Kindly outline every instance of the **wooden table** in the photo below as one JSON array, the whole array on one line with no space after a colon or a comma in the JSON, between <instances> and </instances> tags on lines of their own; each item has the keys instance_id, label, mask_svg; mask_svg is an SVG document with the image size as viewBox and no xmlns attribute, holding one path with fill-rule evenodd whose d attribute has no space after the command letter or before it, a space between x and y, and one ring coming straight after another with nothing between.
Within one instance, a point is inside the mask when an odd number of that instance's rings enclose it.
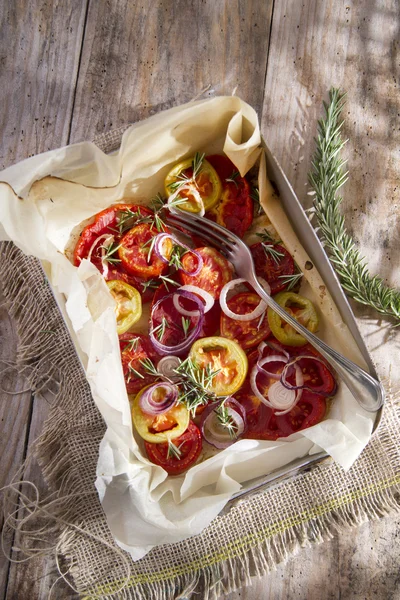
<instances>
[{"instance_id":1,"label":"wooden table","mask_svg":"<svg viewBox=\"0 0 400 600\"><path fill-rule=\"evenodd\" d=\"M321 0L155 0L150 1L116 0L5 0L0 7L2 34L0 39L1 149L1 169L34 154L90 138L194 98L205 89L204 97L234 92L255 107L260 117L264 137L282 164L301 200L307 203L307 175L321 103L332 85L341 86L349 94L345 133L349 137L348 154L351 179L346 188L343 208L349 229L354 232L373 272L378 272L391 283L399 285L399 167L400 0ZM291 600L372 599L400 598L398 515L342 532L323 545L306 549L246 590L228 595L229 600L265 598ZM15 396L0 392L0 423L1 487L19 467L46 418L46 402L24 391ZM0 558L0 600L46 599L56 576L53 562L37 559L27 564L11 564ZM0 306L1 360L14 360L16 340L14 327L4 306ZM1 385L22 391L25 383L10 371ZM33 466L24 474L42 489L39 469ZM62 586L54 591L52 598L75 597ZM373 351L374 336L366 338ZM357 316L366 314L356 306ZM384 254L376 251L384 244Z\"/></svg>"}]
</instances>

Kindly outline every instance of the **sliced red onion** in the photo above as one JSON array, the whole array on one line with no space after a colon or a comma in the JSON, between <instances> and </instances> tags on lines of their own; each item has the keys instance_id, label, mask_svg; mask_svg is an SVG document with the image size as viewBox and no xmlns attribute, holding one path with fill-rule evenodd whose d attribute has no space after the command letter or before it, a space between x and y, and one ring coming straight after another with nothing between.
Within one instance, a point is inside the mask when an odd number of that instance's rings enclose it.
<instances>
[{"instance_id":1,"label":"sliced red onion","mask_svg":"<svg viewBox=\"0 0 400 600\"><path fill-rule=\"evenodd\" d=\"M294 391L296 390L289 390L282 385L280 381L276 381L268 388L268 399L263 395L258 388L256 379L260 369L255 365L252 370L250 376L250 383L252 391L261 402L274 410L282 408L283 411L275 414L284 414L290 411L299 400L302 394L302 390ZM301 385L303 377L301 370L297 367L296 372L296 383ZM278 395L283 395L282 388L287 392L285 402L283 400L279 401ZM276 379L276 376L269 375L272 379ZM287 406L280 406L285 403L286 401ZM278 382L281 386L275 386ZM272 388L272 399L270 393ZM283 356L282 360L286 360ZM292 394L288 392L295 392Z\"/></svg>"},{"instance_id":2,"label":"sliced red onion","mask_svg":"<svg viewBox=\"0 0 400 600\"><path fill-rule=\"evenodd\" d=\"M239 278L230 281L224 285L221 291L219 300L220 302L221 308L226 315L232 319L239 321L249 321L255 319L259 317L264 313L267 308L267 303L260 299L260 302L257 306L252 312L245 314L238 314L231 311L227 305L227 296L230 290L239 285L243 283L247 283L247 279Z\"/></svg>"},{"instance_id":3,"label":"sliced red onion","mask_svg":"<svg viewBox=\"0 0 400 600\"><path fill-rule=\"evenodd\" d=\"M296 403L298 394L295 390L290 390L283 386L280 381L277 381L271 385L268 391L268 396L271 406L275 409L277 409L281 412L276 412L277 415L281 415L284 414L292 409Z\"/></svg>"},{"instance_id":4,"label":"sliced red onion","mask_svg":"<svg viewBox=\"0 0 400 600\"><path fill-rule=\"evenodd\" d=\"M158 363L157 366L157 371L162 375L168 379L173 381L179 379L180 377L176 372L175 374L175 369L181 364L181 360L179 357L172 355L168 356L164 356Z\"/></svg>"},{"instance_id":5,"label":"sliced red onion","mask_svg":"<svg viewBox=\"0 0 400 600\"><path fill-rule=\"evenodd\" d=\"M276 343L272 341L268 340L265 342L261 342L257 348L258 349L259 357L262 358L263 350L267 347L276 351L276 354L280 354L284 355L289 361L290 355L286 350L282 348Z\"/></svg>"},{"instance_id":6,"label":"sliced red onion","mask_svg":"<svg viewBox=\"0 0 400 600\"><path fill-rule=\"evenodd\" d=\"M290 390L300 390L305 389L325 397L329 397L335 395L337 388L337 383L333 373L326 363L326 362L319 358L312 355L301 355L291 359L285 366L280 379L283 386ZM321 364L330 372L335 383L333 390L326 392L323 389L323 383L321 387L309 386L305 383L303 376L300 384L297 380L297 369L302 370L297 363L303 359L306 359L314 361L319 369ZM296 385L291 384L288 380L288 378L292 373L292 367L296 368Z\"/></svg>"},{"instance_id":7,"label":"sliced red onion","mask_svg":"<svg viewBox=\"0 0 400 600\"><path fill-rule=\"evenodd\" d=\"M178 397L178 388L173 384L165 382L161 382L153 385L146 389L142 394L139 401L140 406L143 412L152 415L158 415L168 412L175 404ZM157 399L157 395L164 389L165 393L161 399Z\"/></svg>"},{"instance_id":8,"label":"sliced red onion","mask_svg":"<svg viewBox=\"0 0 400 600\"><path fill-rule=\"evenodd\" d=\"M282 355L271 355L262 359L257 362L257 367L258 371L273 379L279 380L281 378L281 374L275 373L264 368L264 365L271 362L275 362L286 364L288 360L288 358Z\"/></svg>"},{"instance_id":9,"label":"sliced red onion","mask_svg":"<svg viewBox=\"0 0 400 600\"><path fill-rule=\"evenodd\" d=\"M194 294L186 291L175 291L158 300L152 309L150 321L151 323L151 327L149 333L150 338L155 348L159 354L166 355L179 355L185 352L192 344L196 340L200 333L204 322L204 309L202 301ZM196 325L185 339L181 343L174 346L169 346L164 344L157 339L153 331L153 315L163 301L164 302L175 294L178 294L196 303L198 307L199 313L198 319Z\"/></svg>"},{"instance_id":10,"label":"sliced red onion","mask_svg":"<svg viewBox=\"0 0 400 600\"><path fill-rule=\"evenodd\" d=\"M167 233L161 233L156 236L156 240L154 246L154 250L158 258L159 258L164 262L169 263L169 259L165 255L163 247L164 247L164 242L168 239L172 240L173 243L183 248L196 257L197 263L197 267L192 271L188 271L184 269L180 269L187 275L196 276L200 272L204 264L202 256L197 252L193 250L188 246L179 241L176 237L171 234Z\"/></svg>"},{"instance_id":11,"label":"sliced red onion","mask_svg":"<svg viewBox=\"0 0 400 600\"><path fill-rule=\"evenodd\" d=\"M179 288L176 292L180 292L181 290L190 292L196 294L202 298L205 302L204 309L204 314L208 312L213 306L215 301L212 295L208 292L197 286L191 285L184 285ZM187 310L182 307L179 301L179 293L174 293L173 300L174 306L179 313L189 317L195 317L199 315L199 311L196 310L190 311Z\"/></svg>"},{"instance_id":12,"label":"sliced red onion","mask_svg":"<svg viewBox=\"0 0 400 600\"><path fill-rule=\"evenodd\" d=\"M223 449L232 445L245 430L246 424L244 413L239 403L232 399L227 402L227 410L229 415L235 423L237 430L235 433L235 438L231 437L228 430L219 424L218 418L215 412L215 405L211 405L204 410L202 422L202 430L203 436L208 443L219 449Z\"/></svg>"}]
</instances>

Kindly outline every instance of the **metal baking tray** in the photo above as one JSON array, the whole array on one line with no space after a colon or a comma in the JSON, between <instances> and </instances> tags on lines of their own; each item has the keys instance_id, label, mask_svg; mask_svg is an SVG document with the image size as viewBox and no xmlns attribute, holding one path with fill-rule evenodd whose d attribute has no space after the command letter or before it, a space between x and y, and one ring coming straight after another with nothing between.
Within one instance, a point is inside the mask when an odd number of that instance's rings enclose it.
<instances>
[{"instance_id":1,"label":"metal baking tray","mask_svg":"<svg viewBox=\"0 0 400 600\"><path fill-rule=\"evenodd\" d=\"M374 365L360 333L353 312L321 243L296 195L280 165L263 140L262 145L265 152L267 172L269 178L276 186L279 192L281 203L300 242L317 268L340 312L344 322L349 328L366 363L370 374L378 379ZM296 459L264 476L244 482L240 491L233 495L219 514L224 515L236 504L250 495L262 492L268 487L277 485L283 481L300 473L308 471L318 465L324 465L328 466L333 463L333 459L324 451L315 454ZM72 338L78 356L84 370L87 364L87 360L80 348L75 334L68 324L69 320L66 313L64 296L51 286L51 290ZM375 432L380 422L382 411L382 407L376 412L373 430ZM42 267L46 275L48 270L47 265L42 262Z\"/></svg>"},{"instance_id":2,"label":"metal baking tray","mask_svg":"<svg viewBox=\"0 0 400 600\"><path fill-rule=\"evenodd\" d=\"M373 363L359 330L352 310L338 279L317 235L285 174L275 157L264 142L262 141L266 159L267 173L269 178L276 186L279 192L281 203L300 242L317 268L339 310L344 322L348 327L367 365L369 374L379 380ZM292 461L283 467L275 470L265 476L245 482L241 490L233 495L220 514L225 514L237 503L250 495L262 492L268 487L277 485L287 479L322 464L328 466L333 463L333 459L324 451L323 451L311 456L306 456ZM376 412L373 430L375 432L381 419L382 407Z\"/></svg>"}]
</instances>

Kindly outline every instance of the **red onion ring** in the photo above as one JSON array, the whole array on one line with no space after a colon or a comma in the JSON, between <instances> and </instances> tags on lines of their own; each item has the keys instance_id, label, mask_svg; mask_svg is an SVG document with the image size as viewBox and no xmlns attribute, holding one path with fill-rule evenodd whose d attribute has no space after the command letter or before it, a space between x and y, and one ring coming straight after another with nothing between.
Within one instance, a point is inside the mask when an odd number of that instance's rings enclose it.
<instances>
[{"instance_id":1,"label":"red onion ring","mask_svg":"<svg viewBox=\"0 0 400 600\"><path fill-rule=\"evenodd\" d=\"M212 295L208 292L197 286L191 285L183 285L176 291L187 291L196 294L202 298L205 302L204 307L204 315L213 307L215 301ZM178 294L175 293L173 297L173 304L177 311L186 316L193 317L200 315L197 310L191 311L186 310L180 305L179 300Z\"/></svg>"},{"instance_id":2,"label":"red onion ring","mask_svg":"<svg viewBox=\"0 0 400 600\"><path fill-rule=\"evenodd\" d=\"M287 389L282 385L280 381L276 381L268 388L268 399L263 395L258 388L256 379L259 372L259 368L257 364L253 368L250 375L250 385L253 392L260 401L268 407L274 410L281 408L277 404L278 393L281 394L282 390L276 386L273 391L273 402L269 397L269 392L278 382L282 388ZM275 414L284 414L290 411L300 399L302 393L302 389L298 389L295 394L290 396L292 399L292 403L288 409L284 409L280 412ZM301 371L302 370L295 366L296 372L296 382L301 386L303 382L303 376ZM276 376L268 375L272 379L276 379ZM287 390L288 392L296 391L294 390ZM287 395L289 400L289 393Z\"/></svg>"},{"instance_id":3,"label":"red onion ring","mask_svg":"<svg viewBox=\"0 0 400 600\"><path fill-rule=\"evenodd\" d=\"M289 359L284 356L275 355L271 355L262 359L257 362L257 367L258 371L273 379L279 380L281 378L281 374L274 373L267 370L263 368L266 363L273 362L281 362L286 364Z\"/></svg>"},{"instance_id":4,"label":"red onion ring","mask_svg":"<svg viewBox=\"0 0 400 600\"><path fill-rule=\"evenodd\" d=\"M176 386L166 382L160 382L148 387L142 394L139 401L139 405L144 413L152 415L158 415L168 412L175 404L178 397L178 390ZM165 389L166 393L163 399L159 400L154 399L154 393L161 388Z\"/></svg>"},{"instance_id":5,"label":"red onion ring","mask_svg":"<svg viewBox=\"0 0 400 600\"><path fill-rule=\"evenodd\" d=\"M285 366L281 375L280 379L283 386L290 390L302 390L304 389L315 393L325 397L329 397L334 396L337 391L337 383L333 373L324 360L311 355L300 355L289 360ZM300 368L296 363L303 359L308 359L314 361L318 367L319 372L322 364L330 373L334 381L334 387L332 391L326 392L322 389L323 385L318 387L314 386L315 387L308 386L304 381L304 377L302 383L298 384L296 375L296 386L287 381L287 379L290 375L290 371L291 367Z\"/></svg>"},{"instance_id":6,"label":"red onion ring","mask_svg":"<svg viewBox=\"0 0 400 600\"><path fill-rule=\"evenodd\" d=\"M200 333L204 322L204 306L201 300L196 295L186 291L174 291L157 301L153 307L151 313L150 321L151 325L149 336L153 345L159 354L164 355L178 355L184 353L192 344L196 340ZM169 346L162 343L155 337L153 326L153 316L155 312L159 307L161 303L174 296L174 294L178 294L194 302L197 304L199 312L198 320L196 325L186 339L181 342L181 343L174 346Z\"/></svg>"},{"instance_id":7,"label":"red onion ring","mask_svg":"<svg viewBox=\"0 0 400 600\"><path fill-rule=\"evenodd\" d=\"M163 245L166 239L172 239L173 243L185 249L196 257L197 261L197 267L192 271L188 271L184 269L180 269L187 275L196 276L200 272L204 264L203 259L199 253L193 250L188 246L179 241L176 237L171 234L167 233L161 233L156 236L156 240L154 246L154 250L158 258L159 258L164 262L169 263L169 260L165 256L163 252Z\"/></svg>"},{"instance_id":8,"label":"red onion ring","mask_svg":"<svg viewBox=\"0 0 400 600\"><path fill-rule=\"evenodd\" d=\"M245 314L237 314L230 310L227 304L227 295L230 290L238 285L243 283L247 283L247 280L243 278L238 278L230 281L224 285L221 291L219 300L220 302L221 308L225 314L225 315L234 320L239 321L249 321L255 319L259 317L264 313L267 308L267 303L260 298L260 302L259 303L254 310L249 313Z\"/></svg>"},{"instance_id":9,"label":"red onion ring","mask_svg":"<svg viewBox=\"0 0 400 600\"><path fill-rule=\"evenodd\" d=\"M213 425L218 425L217 416L215 412L216 407L214 403L207 406L202 415L201 425L201 429L204 439L210 444L219 449L224 449L230 446L238 440L239 436L243 434L247 427L246 417L244 408L237 401L233 399L225 400L230 417L231 416L238 428L234 440L230 436L228 430L226 430L226 434L220 433L213 428Z\"/></svg>"}]
</instances>

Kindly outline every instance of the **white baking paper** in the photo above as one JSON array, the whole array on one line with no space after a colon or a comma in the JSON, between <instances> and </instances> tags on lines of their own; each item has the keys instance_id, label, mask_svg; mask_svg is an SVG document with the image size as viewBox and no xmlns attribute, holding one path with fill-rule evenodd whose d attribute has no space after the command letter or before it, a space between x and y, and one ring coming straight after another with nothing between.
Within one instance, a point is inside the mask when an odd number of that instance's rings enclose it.
<instances>
[{"instance_id":1,"label":"white baking paper","mask_svg":"<svg viewBox=\"0 0 400 600\"><path fill-rule=\"evenodd\" d=\"M64 298L67 321L86 371L94 399L107 425L107 430L100 447L96 486L111 530L117 542L137 561L155 545L182 540L199 532L207 526L244 482L267 473L321 448L325 450L344 468L348 469L369 441L375 416L361 409L345 387L341 385L327 419L321 423L284 441L242 440L190 469L185 475L169 478L163 469L151 463L143 454L133 435L129 403L125 388L120 358L113 301L101 276L93 265L84 260L78 269L67 259L85 220L122 198L145 205L156 193L162 192L164 177L174 163L199 151L209 153L227 153L243 176L261 156L259 183L262 202L280 236L301 265L306 258L283 214L270 202L271 188L265 174L257 116L253 109L236 97L219 97L174 108L132 126L125 132L118 152L108 157L91 143L82 143L46 153L26 160L0 173L0 233L4 239L11 239L25 252L43 260L52 285L58 298ZM306 273L302 291L319 306L321 317L320 336L334 347L359 364L365 365L360 353L327 292L320 294L322 282L314 268L312 275Z\"/></svg>"}]
</instances>

